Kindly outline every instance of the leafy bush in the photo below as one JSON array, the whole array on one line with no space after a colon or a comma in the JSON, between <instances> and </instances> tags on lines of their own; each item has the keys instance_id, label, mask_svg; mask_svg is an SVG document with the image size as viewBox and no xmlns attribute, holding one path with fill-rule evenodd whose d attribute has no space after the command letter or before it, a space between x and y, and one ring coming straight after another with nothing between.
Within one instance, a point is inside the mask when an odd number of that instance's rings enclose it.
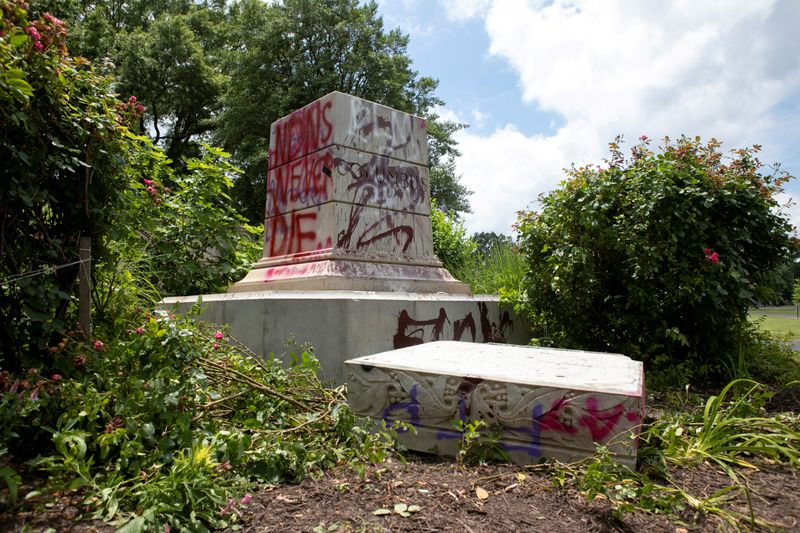
<instances>
[{"instance_id":1,"label":"leafy bush","mask_svg":"<svg viewBox=\"0 0 800 533\"><path fill-rule=\"evenodd\" d=\"M97 74L85 60L69 57L65 44L66 30L62 22L47 14L36 20L28 20L22 2L1 0L0 5L0 150L4 157L0 170L0 272L0 312L4 317L0 329L0 350L5 366L22 367L9 354L38 354L55 333L66 329L73 287L78 271L78 241L83 234L99 240L106 235L125 199L128 163L139 146L128 139L126 126L137 118L140 112L135 103L121 102L114 97L111 80ZM68 265L47 274L47 267Z\"/></svg>"},{"instance_id":2,"label":"leafy bush","mask_svg":"<svg viewBox=\"0 0 800 533\"><path fill-rule=\"evenodd\" d=\"M431 215L434 251L436 255L442 262L445 268L452 272L457 271L465 265L476 250L476 245L468 236L463 223L455 217L437 208L433 201Z\"/></svg>"},{"instance_id":3,"label":"leafy bush","mask_svg":"<svg viewBox=\"0 0 800 533\"><path fill-rule=\"evenodd\" d=\"M176 173L168 166L162 181L149 184L156 192L153 197L164 200L151 215L154 219L145 238L153 276L153 282L163 293L171 295L204 294L224 291L229 284L244 277L250 265L261 256L263 228L247 224L246 219L237 213L227 192L234 186L232 178L240 171L227 161L228 154L217 148L203 145L203 159L188 158L183 161L184 172Z\"/></svg>"},{"instance_id":4,"label":"leafy bush","mask_svg":"<svg viewBox=\"0 0 800 533\"><path fill-rule=\"evenodd\" d=\"M518 222L522 249L527 258L529 270L520 306L529 314L543 341L565 346L619 352L647 361L650 369L683 364L693 372L723 374L724 363L735 350L741 329L746 326L748 308L759 300L760 287L783 262L789 246L787 218L776 210L775 195L789 176L781 172L765 174L756 154L758 148L737 150L725 159L715 139L704 145L697 139L682 138L673 144L667 138L662 153L649 151L650 141L645 138L633 148L631 160L625 160L617 143L611 143L611 157L606 167L573 168L557 190L541 198L541 213L522 213Z\"/></svg>"},{"instance_id":5,"label":"leafy bush","mask_svg":"<svg viewBox=\"0 0 800 533\"><path fill-rule=\"evenodd\" d=\"M130 288L177 294L223 290L227 284L243 275L245 267L258 256L257 228L248 227L232 207L226 193L237 170L226 161L227 154L207 146L202 157L180 161L180 173L160 148L133 132L145 109L133 95L121 101L113 92L114 80L98 74L86 60L70 57L65 43L67 32L64 23L48 14L30 21L21 1L0 0L0 146L4 158L0 170L0 309L0 367L15 371L51 363L46 350L77 323L76 311L79 240L83 235L92 239L92 278L97 281L93 294L95 320L110 320L109 304L125 300ZM137 268L136 283L127 268Z\"/></svg>"},{"instance_id":6,"label":"leafy bush","mask_svg":"<svg viewBox=\"0 0 800 533\"><path fill-rule=\"evenodd\" d=\"M317 379L318 362L307 349L291 355L295 363L287 368L275 359L258 358L211 325L176 316L138 314L126 329L117 329L117 334L99 329L95 338L87 342L74 335L66 337L53 354L60 373L44 378L34 369L21 376L2 374L0 416L3 423L0 450L14 450L0 457L0 470L29 461L50 476L42 492L82 489L86 505L100 518L158 530L165 526L198 530L234 523L241 499L253 484L295 480L334 465L381 459L386 446L380 433L373 435L361 427L346 404L343 389L326 389ZM28 494L29 502L48 497L43 493Z\"/></svg>"}]
</instances>

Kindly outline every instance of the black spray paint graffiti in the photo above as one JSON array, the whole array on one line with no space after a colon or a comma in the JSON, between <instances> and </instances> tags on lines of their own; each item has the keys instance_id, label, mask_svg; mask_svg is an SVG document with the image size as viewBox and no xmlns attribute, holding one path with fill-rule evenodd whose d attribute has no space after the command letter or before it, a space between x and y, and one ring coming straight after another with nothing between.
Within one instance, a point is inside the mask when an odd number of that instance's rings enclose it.
<instances>
[{"instance_id":1,"label":"black spray paint graffiti","mask_svg":"<svg viewBox=\"0 0 800 533\"><path fill-rule=\"evenodd\" d=\"M426 200L426 188L417 168L412 165L391 165L389 159L373 155L369 162L365 164L350 162L340 158L335 159L334 163L339 173L350 176L351 180L346 189L353 193L347 228L338 234L337 246L341 248L350 248L363 214L365 206L369 204L390 207L401 210L413 210ZM364 229L356 239L355 248L360 249L388 238L394 238L403 253L407 252L414 238L414 228L406 224L395 225L395 213L388 212Z\"/></svg>"},{"instance_id":2,"label":"black spray paint graffiti","mask_svg":"<svg viewBox=\"0 0 800 533\"><path fill-rule=\"evenodd\" d=\"M476 342L476 323L470 311L464 317L453 321L452 335L445 336L445 326L451 323L444 308L440 308L438 316L430 319L413 319L405 309L398 316L397 330L393 337L393 347L397 349L440 340L462 340L463 335L467 330L471 334L472 342ZM492 322L489 317L489 309L487 304L483 302L478 302L482 342L493 342L502 343L506 342L506 331L514 327L509 314L506 310L500 314L499 323Z\"/></svg>"}]
</instances>

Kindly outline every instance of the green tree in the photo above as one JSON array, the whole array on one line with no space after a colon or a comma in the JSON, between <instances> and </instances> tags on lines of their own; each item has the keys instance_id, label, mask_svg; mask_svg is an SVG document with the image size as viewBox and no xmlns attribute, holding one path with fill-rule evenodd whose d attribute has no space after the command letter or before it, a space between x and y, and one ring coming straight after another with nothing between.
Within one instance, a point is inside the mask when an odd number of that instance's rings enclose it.
<instances>
[{"instance_id":1,"label":"green tree","mask_svg":"<svg viewBox=\"0 0 800 533\"><path fill-rule=\"evenodd\" d=\"M623 353L647 361L651 368L686 363L697 371L716 372L732 353L746 325L748 308L761 299L763 285L786 257L789 245L787 217L777 212L774 195L789 176L781 172L765 174L756 154L758 147L735 151L726 159L719 150L720 143L683 138L673 144L667 138L662 153L651 152L645 137L626 161L617 142L611 144L611 157L606 168L591 166L571 169L559 188L542 198L542 211L522 214L519 223L522 248L527 257L529 269L523 301L531 319L548 342L564 346Z\"/></svg>"},{"instance_id":2,"label":"green tree","mask_svg":"<svg viewBox=\"0 0 800 533\"><path fill-rule=\"evenodd\" d=\"M374 1L362 5L356 0L287 0L269 5L258 0L242 0L231 7L231 51L226 62L230 83L224 97L224 106L217 138L244 170L244 177L237 181L234 194L242 212L252 221L262 221L270 125L275 120L335 90L372 100L429 119L432 196L440 199L440 207L451 213L468 210L467 190L459 185L451 158L457 154L452 135L459 125L440 121L431 110L443 102L434 96L438 81L428 77L419 77L406 53L408 37L396 29L386 32Z\"/></svg>"},{"instance_id":3,"label":"green tree","mask_svg":"<svg viewBox=\"0 0 800 533\"><path fill-rule=\"evenodd\" d=\"M504 234L491 231L492 232L477 232L473 234L471 238L476 244L478 254L483 257L487 256L493 251L498 248L505 247L511 248L514 243L512 238L509 236Z\"/></svg>"},{"instance_id":4,"label":"green tree","mask_svg":"<svg viewBox=\"0 0 800 533\"><path fill-rule=\"evenodd\" d=\"M33 2L33 10L48 10L67 19L73 28L69 42L71 51L103 66L115 79L115 89L122 94L135 94L146 109L141 119L143 131L153 132L153 141L164 148L168 156L179 165L183 156L199 156L203 142L208 140L215 127L214 120L221 110L220 97L227 81L222 72L221 65L228 28L223 2L192 2L187 0L116 2L79 3L71 0Z\"/></svg>"}]
</instances>

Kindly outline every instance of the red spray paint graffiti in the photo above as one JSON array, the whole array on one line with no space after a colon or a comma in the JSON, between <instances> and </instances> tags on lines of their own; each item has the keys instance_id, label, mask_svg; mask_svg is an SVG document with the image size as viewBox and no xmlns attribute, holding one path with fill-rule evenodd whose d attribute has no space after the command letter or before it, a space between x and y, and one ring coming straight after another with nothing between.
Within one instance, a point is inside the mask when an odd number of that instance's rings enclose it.
<instances>
[{"instance_id":1,"label":"red spray paint graffiti","mask_svg":"<svg viewBox=\"0 0 800 533\"><path fill-rule=\"evenodd\" d=\"M273 169L268 174L266 213L268 217L294 210L321 204L330 199L333 186L333 175L334 159L332 153L328 150L314 153Z\"/></svg>"},{"instance_id":2,"label":"red spray paint graffiti","mask_svg":"<svg viewBox=\"0 0 800 533\"><path fill-rule=\"evenodd\" d=\"M325 245L317 242L316 224L317 218L317 212L293 212L289 214L274 216L267 220L267 228L265 232L265 238L268 245L264 247L269 250L269 257L274 257L295 254L315 249L321 249Z\"/></svg>"},{"instance_id":3,"label":"red spray paint graffiti","mask_svg":"<svg viewBox=\"0 0 800 533\"><path fill-rule=\"evenodd\" d=\"M433 341L440 340L445 323L449 322L444 308L440 308L439 314L436 318L428 320L416 320L410 317L406 310L402 310L398 318L398 327L393 339L393 345L395 349L413 346L424 343L425 326L432 326L429 341ZM408 331L409 326L415 326L415 329Z\"/></svg>"},{"instance_id":4,"label":"red spray paint graffiti","mask_svg":"<svg viewBox=\"0 0 800 533\"><path fill-rule=\"evenodd\" d=\"M333 101L322 101L318 100L284 118L273 125L272 133L273 137L269 157L270 168L274 168L309 154L325 146L332 140L333 128L329 114Z\"/></svg>"}]
</instances>

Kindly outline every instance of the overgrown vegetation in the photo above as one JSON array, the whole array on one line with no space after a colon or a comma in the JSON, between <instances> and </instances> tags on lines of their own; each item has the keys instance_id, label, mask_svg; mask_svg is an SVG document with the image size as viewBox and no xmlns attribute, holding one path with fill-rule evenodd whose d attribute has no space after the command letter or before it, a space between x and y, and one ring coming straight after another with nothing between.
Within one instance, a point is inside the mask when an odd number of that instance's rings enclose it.
<instances>
[{"instance_id":1,"label":"overgrown vegetation","mask_svg":"<svg viewBox=\"0 0 800 533\"><path fill-rule=\"evenodd\" d=\"M92 242L92 277L98 281L95 288L96 320L105 321L110 300L124 298L123 289L126 285L147 286L167 294L222 290L257 257L260 228L250 228L231 206L228 191L238 170L226 161L227 153L205 145L197 158L184 158L181 173L161 149L133 131L144 109L135 96L116 98L113 79L99 74L88 61L70 56L65 44L66 30L63 22L48 14L30 21L21 3L3 1L0 23L0 84L0 146L4 159L0 174L0 308L4 318L0 326L0 364L9 371L52 363L44 351L76 323L76 306L79 238L88 236ZM135 267L138 279L132 284L130 273Z\"/></svg>"},{"instance_id":2,"label":"overgrown vegetation","mask_svg":"<svg viewBox=\"0 0 800 533\"><path fill-rule=\"evenodd\" d=\"M454 215L448 213L438 207L434 200L431 207L431 217L434 253L442 262L444 267L452 272L459 271L469 262L476 249L476 245L469 237L463 222Z\"/></svg>"},{"instance_id":3,"label":"overgrown vegetation","mask_svg":"<svg viewBox=\"0 0 800 533\"><path fill-rule=\"evenodd\" d=\"M358 426L341 389L325 388L317 379L318 362L309 350L296 346L285 357L295 361L289 368L276 359L258 357L209 324L174 315L145 313L129 317L128 327L99 331L92 340L71 332L53 350L53 369L30 368L19 374L4 372L0 375L3 423L0 444L3 477L9 488L10 505L18 498L22 473L30 484L30 473L43 472L49 476L45 484L24 496L28 503L46 504L56 492L82 490L90 515L130 527L203 529L223 527L235 522L240 504L249 489L260 484L296 480L334 465L379 460L392 439Z\"/></svg>"}]
</instances>

